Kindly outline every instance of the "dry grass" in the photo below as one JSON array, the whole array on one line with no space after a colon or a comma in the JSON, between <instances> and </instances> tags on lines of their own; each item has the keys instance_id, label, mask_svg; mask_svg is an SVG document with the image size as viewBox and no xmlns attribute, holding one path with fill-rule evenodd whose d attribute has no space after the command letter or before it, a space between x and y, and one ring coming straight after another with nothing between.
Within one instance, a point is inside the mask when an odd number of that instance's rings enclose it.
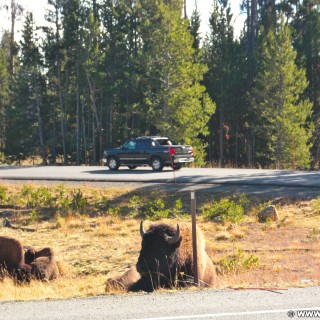
<instances>
[{"instance_id":1,"label":"dry grass","mask_svg":"<svg viewBox=\"0 0 320 320\"><path fill-rule=\"evenodd\" d=\"M57 217L44 221L30 223L29 227L37 228L37 232L28 232L0 227L0 234L17 238L26 246L31 245L37 247L52 246L57 250L63 277L49 283L34 281L29 285L15 286L11 279L6 278L0 285L0 300L59 299L80 296L91 296L105 294L104 282L110 276L121 274L136 262L140 247L139 220L128 216L116 217L100 214L92 215L88 214L83 216ZM287 198L276 205L281 219L277 222L262 224L258 223L256 218L257 208L253 207L240 225L233 227L204 221L198 216L198 224L205 234L207 241L207 251L217 265L221 259L232 257L238 250L242 251L245 257L252 255L259 258L259 265L251 268L237 267L227 273L220 269L217 285L218 288L234 287L281 287L320 285L320 235L319 224L320 214L313 209L310 201L293 201ZM128 211L128 202L135 190L108 190L107 196L117 205ZM161 194L173 202L179 197L183 199L186 213L188 210L189 194ZM199 211L202 206L212 201L214 195L198 193L197 204ZM82 191L95 196L106 196L105 190L84 187ZM23 223L27 217L18 214L12 217L12 222L18 225ZM164 221L171 224L190 218L182 217ZM18 186L9 186L11 192L17 192ZM148 196L145 191L139 196Z\"/></svg>"}]
</instances>

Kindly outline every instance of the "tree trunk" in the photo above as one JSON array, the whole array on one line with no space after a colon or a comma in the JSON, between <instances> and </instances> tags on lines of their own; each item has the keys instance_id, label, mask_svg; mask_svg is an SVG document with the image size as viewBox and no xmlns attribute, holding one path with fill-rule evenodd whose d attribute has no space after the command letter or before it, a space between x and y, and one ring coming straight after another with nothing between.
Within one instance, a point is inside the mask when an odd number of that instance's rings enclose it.
<instances>
[{"instance_id":1,"label":"tree trunk","mask_svg":"<svg viewBox=\"0 0 320 320\"><path fill-rule=\"evenodd\" d=\"M67 165L66 143L65 121L65 110L64 110L62 94L61 78L60 63L58 65L58 78L59 96L60 107L61 117L61 135L63 151L63 161L64 165Z\"/></svg>"},{"instance_id":2,"label":"tree trunk","mask_svg":"<svg viewBox=\"0 0 320 320\"><path fill-rule=\"evenodd\" d=\"M95 88L94 83L92 83L89 77L88 72L87 74L87 80L89 88L90 94L90 103L93 114L93 120L92 118L93 124L93 128L94 132L93 134L94 148L97 148L96 147L96 139L95 141L96 135L96 129L97 127L97 132L99 137L99 141L101 141L102 130L101 127L101 122L99 118L98 110L96 104L96 95L95 97L96 92ZM93 153L94 157L94 165L95 163L96 165L97 161L96 149L94 149ZM99 148L100 150L100 145ZM96 122L96 126L95 125Z\"/></svg>"},{"instance_id":3,"label":"tree trunk","mask_svg":"<svg viewBox=\"0 0 320 320\"><path fill-rule=\"evenodd\" d=\"M96 134L95 117L94 113L93 111L92 118L92 147L93 151L92 156L92 164L95 165L96 165L97 160L96 151Z\"/></svg>"},{"instance_id":4,"label":"tree trunk","mask_svg":"<svg viewBox=\"0 0 320 320\"><path fill-rule=\"evenodd\" d=\"M235 164L237 168L238 166L239 149L239 122L237 118L236 122L236 126L235 141Z\"/></svg>"},{"instance_id":5,"label":"tree trunk","mask_svg":"<svg viewBox=\"0 0 320 320\"><path fill-rule=\"evenodd\" d=\"M247 132L246 146L247 154L247 164L249 168L252 168L253 166L253 137L252 130L250 127Z\"/></svg>"},{"instance_id":6,"label":"tree trunk","mask_svg":"<svg viewBox=\"0 0 320 320\"><path fill-rule=\"evenodd\" d=\"M111 95L110 99L110 103L108 121L108 135L107 139L108 143L108 147L110 148L112 147L113 139L113 98Z\"/></svg>"},{"instance_id":7,"label":"tree trunk","mask_svg":"<svg viewBox=\"0 0 320 320\"><path fill-rule=\"evenodd\" d=\"M53 108L53 121L52 138L52 145L51 149L52 157L52 161L51 159L52 164L56 164L56 156L57 156L56 152L56 148L57 132L57 126L56 111L54 106Z\"/></svg>"},{"instance_id":8,"label":"tree trunk","mask_svg":"<svg viewBox=\"0 0 320 320\"><path fill-rule=\"evenodd\" d=\"M168 69L166 68L165 67L164 76L164 90L163 109L163 114L164 128L166 128L169 120L168 100L168 94L170 86L170 74ZM165 56L165 65L168 65L170 60L169 54L168 51L166 51ZM167 135L166 129L164 129L164 130L163 134Z\"/></svg>"},{"instance_id":9,"label":"tree trunk","mask_svg":"<svg viewBox=\"0 0 320 320\"><path fill-rule=\"evenodd\" d=\"M224 119L223 112L224 111L220 110L219 125L220 130L219 135L219 167L222 168L223 168L224 164L224 150L223 133L224 128L223 125Z\"/></svg>"},{"instance_id":10,"label":"tree trunk","mask_svg":"<svg viewBox=\"0 0 320 320\"><path fill-rule=\"evenodd\" d=\"M76 102L76 164L79 165L80 165L80 102L79 83L79 63L77 62L77 76Z\"/></svg>"},{"instance_id":11,"label":"tree trunk","mask_svg":"<svg viewBox=\"0 0 320 320\"><path fill-rule=\"evenodd\" d=\"M84 161L86 165L88 164L88 160L87 155L88 152L87 147L86 127L85 117L84 110L84 100L82 97L81 109L82 117L82 121L83 139L84 157Z\"/></svg>"},{"instance_id":12,"label":"tree trunk","mask_svg":"<svg viewBox=\"0 0 320 320\"><path fill-rule=\"evenodd\" d=\"M10 70L10 74L13 75L14 73L14 44L15 26L15 22L16 18L17 8L15 1L16 0L11 0L11 25L10 44L10 58L9 56L10 62L9 60L10 66L9 64Z\"/></svg>"},{"instance_id":13,"label":"tree trunk","mask_svg":"<svg viewBox=\"0 0 320 320\"><path fill-rule=\"evenodd\" d=\"M55 60L56 60L57 68L58 86L59 102L61 122L61 134L63 153L63 162L65 166L67 164L66 143L65 121L65 112L63 104L62 87L61 65L60 56L59 58L59 53L57 50ZM55 5L55 11L56 9L55 16L55 39L58 44L60 42L59 29L60 31L59 22L59 10L57 5Z\"/></svg>"},{"instance_id":14,"label":"tree trunk","mask_svg":"<svg viewBox=\"0 0 320 320\"><path fill-rule=\"evenodd\" d=\"M103 110L103 105L102 100L103 102L103 96L102 91L101 89L100 102L100 119L101 131L99 137L99 155L98 153L99 161L99 165L102 165L102 161L103 149L103 130L102 126L103 120L103 116L102 108Z\"/></svg>"},{"instance_id":15,"label":"tree trunk","mask_svg":"<svg viewBox=\"0 0 320 320\"><path fill-rule=\"evenodd\" d=\"M40 146L41 150L42 164L46 165L47 163L47 158L44 141L43 127L43 123L41 115L41 109L40 107L41 103L38 91L38 87L37 80L36 79L35 83L36 105L37 109L38 124L39 130L39 134Z\"/></svg>"},{"instance_id":16,"label":"tree trunk","mask_svg":"<svg viewBox=\"0 0 320 320\"><path fill-rule=\"evenodd\" d=\"M247 35L248 39L247 44L247 58L248 64L247 69L248 67L247 83L248 91L250 92L252 85L255 73L255 54L256 46L257 24L257 0L247 0ZM247 164L249 168L253 167L253 157L254 159L253 150L254 150L253 145L253 129L249 128L247 132L246 146L247 154Z\"/></svg>"},{"instance_id":17,"label":"tree trunk","mask_svg":"<svg viewBox=\"0 0 320 320\"><path fill-rule=\"evenodd\" d=\"M257 25L257 0L251 0L251 7L250 4L250 0L248 0L247 5L248 18L247 19L247 33L248 39L247 46L248 68L248 86L251 87L255 71L255 51L256 47Z\"/></svg>"}]
</instances>

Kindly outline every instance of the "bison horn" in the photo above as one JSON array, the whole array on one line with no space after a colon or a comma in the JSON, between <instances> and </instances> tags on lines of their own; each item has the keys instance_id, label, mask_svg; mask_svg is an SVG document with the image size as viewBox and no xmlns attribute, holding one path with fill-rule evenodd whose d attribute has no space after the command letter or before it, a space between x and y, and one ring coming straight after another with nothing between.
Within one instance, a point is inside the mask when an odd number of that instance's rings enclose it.
<instances>
[{"instance_id":1,"label":"bison horn","mask_svg":"<svg viewBox=\"0 0 320 320\"><path fill-rule=\"evenodd\" d=\"M171 237L167 236L166 235L166 240L168 243L169 244L173 244L177 243L180 239L180 228L178 223L177 225L177 230L175 235Z\"/></svg>"},{"instance_id":2,"label":"bison horn","mask_svg":"<svg viewBox=\"0 0 320 320\"><path fill-rule=\"evenodd\" d=\"M143 237L145 233L145 231L143 227L143 221L141 221L140 226L140 234L142 238L143 238Z\"/></svg>"}]
</instances>

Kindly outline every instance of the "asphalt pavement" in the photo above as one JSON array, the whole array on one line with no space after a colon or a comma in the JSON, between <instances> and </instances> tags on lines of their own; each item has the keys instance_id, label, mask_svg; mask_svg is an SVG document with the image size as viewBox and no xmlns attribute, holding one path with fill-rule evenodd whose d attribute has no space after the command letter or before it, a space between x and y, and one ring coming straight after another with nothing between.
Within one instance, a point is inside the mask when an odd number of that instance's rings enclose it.
<instances>
[{"instance_id":1,"label":"asphalt pavement","mask_svg":"<svg viewBox=\"0 0 320 320\"><path fill-rule=\"evenodd\" d=\"M97 320L177 320L214 319L251 320L256 319L269 320L320 318L320 287L310 287L308 288L292 288L287 290L282 288L271 288L267 290L250 289L234 290L230 289L222 290L210 290L171 292L162 292L120 295L111 295L87 298L78 298L62 300L20 302L0 302L0 319L7 320L82 320L86 319Z\"/></svg>"},{"instance_id":2,"label":"asphalt pavement","mask_svg":"<svg viewBox=\"0 0 320 320\"><path fill-rule=\"evenodd\" d=\"M93 166L0 166L0 181L34 182L97 185L103 187L127 187L151 190L156 190L160 188L184 191L191 190L213 192L236 192L260 195L281 196L290 196L298 198L313 198L320 195L320 171L314 171L266 170L254 169L237 169L205 168L183 168L178 171L173 171L167 167L161 172L154 172L150 167L141 167L134 170L130 170L126 167L122 167L117 171L110 171L107 167Z\"/></svg>"}]
</instances>

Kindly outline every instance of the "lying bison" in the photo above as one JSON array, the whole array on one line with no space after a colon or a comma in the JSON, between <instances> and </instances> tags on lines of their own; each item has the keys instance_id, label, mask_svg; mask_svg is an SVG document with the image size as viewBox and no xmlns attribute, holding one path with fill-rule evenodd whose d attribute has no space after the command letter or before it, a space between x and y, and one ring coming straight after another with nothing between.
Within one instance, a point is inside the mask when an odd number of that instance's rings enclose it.
<instances>
[{"instance_id":1,"label":"lying bison","mask_svg":"<svg viewBox=\"0 0 320 320\"><path fill-rule=\"evenodd\" d=\"M137 271L135 266L130 266L132 267L123 274L119 276L114 277L107 279L106 284L105 282L106 288L105 287L107 293L110 290L118 289L123 290L129 290L131 286L141 278L139 273Z\"/></svg>"},{"instance_id":2,"label":"lying bison","mask_svg":"<svg viewBox=\"0 0 320 320\"><path fill-rule=\"evenodd\" d=\"M31 268L31 272L32 276L39 280L51 280L56 278L60 275L58 266L55 257L55 253L53 249L48 247L37 251L32 246L25 251L25 262L29 264Z\"/></svg>"},{"instance_id":3,"label":"lying bison","mask_svg":"<svg viewBox=\"0 0 320 320\"><path fill-rule=\"evenodd\" d=\"M25 263L24 257L24 253L23 248L20 242L16 239L4 236L0 236L0 279L2 279L7 272L16 282L20 283L24 281L26 282L30 282L30 278L31 268L28 264Z\"/></svg>"},{"instance_id":4,"label":"lying bison","mask_svg":"<svg viewBox=\"0 0 320 320\"><path fill-rule=\"evenodd\" d=\"M187 286L193 283L194 272L193 267L192 236L191 225L183 224L175 229L166 224L151 225L146 232L143 227L143 222L140 223L140 233L142 238L141 251L135 268L133 267L123 275L116 278L126 288L130 291L145 291L150 292L158 288L167 288ZM204 237L200 229L197 229L198 276L200 285L203 287L207 286L212 288L215 284L215 268L211 260L205 250L205 242ZM132 278L136 279L136 271L141 277L136 281L131 283L129 282Z\"/></svg>"}]
</instances>

